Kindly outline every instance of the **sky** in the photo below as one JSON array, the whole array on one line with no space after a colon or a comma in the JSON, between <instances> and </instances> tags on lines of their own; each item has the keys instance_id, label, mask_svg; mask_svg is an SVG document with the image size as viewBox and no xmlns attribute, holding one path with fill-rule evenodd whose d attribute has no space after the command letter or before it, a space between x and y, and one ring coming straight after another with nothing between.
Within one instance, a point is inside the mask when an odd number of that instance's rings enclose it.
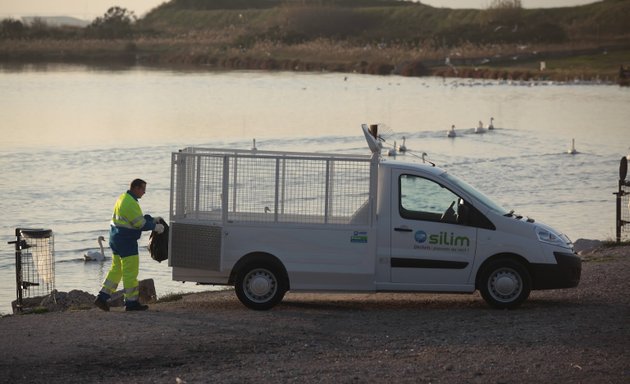
<instances>
[{"instance_id":1,"label":"sky","mask_svg":"<svg viewBox=\"0 0 630 384\"><path fill-rule=\"evenodd\" d=\"M165 2L164 0L39 0L0 0L0 18L19 18L25 16L70 16L91 21L95 18L104 14L109 7L116 5L134 12L136 16L141 17L152 9ZM462 8L486 8L493 0L420 0L422 3L437 7ZM524 8L542 8L581 5L596 2L596 0L520 0Z\"/></svg>"}]
</instances>

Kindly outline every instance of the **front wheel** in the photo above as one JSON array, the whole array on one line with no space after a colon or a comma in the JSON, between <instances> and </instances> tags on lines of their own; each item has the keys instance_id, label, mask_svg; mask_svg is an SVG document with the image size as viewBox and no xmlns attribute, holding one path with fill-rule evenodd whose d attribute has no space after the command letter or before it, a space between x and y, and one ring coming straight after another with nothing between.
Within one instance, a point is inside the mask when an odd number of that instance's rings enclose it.
<instances>
[{"instance_id":1,"label":"front wheel","mask_svg":"<svg viewBox=\"0 0 630 384\"><path fill-rule=\"evenodd\" d=\"M531 289L531 278L526 268L520 263L514 260L506 259L501 259L490 262L483 270L480 277L479 288L481 295L488 304L499 309L512 309L521 305L529 296Z\"/></svg>"},{"instance_id":2,"label":"front wheel","mask_svg":"<svg viewBox=\"0 0 630 384\"><path fill-rule=\"evenodd\" d=\"M287 287L286 279L276 266L261 264L249 264L241 268L237 276L235 286L235 291L238 298L246 307L256 310L266 310L270 309L281 301L286 293Z\"/></svg>"}]
</instances>

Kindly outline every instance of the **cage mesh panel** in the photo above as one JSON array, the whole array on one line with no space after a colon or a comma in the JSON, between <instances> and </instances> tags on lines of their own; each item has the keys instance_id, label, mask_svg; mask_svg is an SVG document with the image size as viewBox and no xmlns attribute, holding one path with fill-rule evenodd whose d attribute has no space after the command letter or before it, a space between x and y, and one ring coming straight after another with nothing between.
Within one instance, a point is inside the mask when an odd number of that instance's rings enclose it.
<instances>
[{"instance_id":1,"label":"cage mesh panel","mask_svg":"<svg viewBox=\"0 0 630 384\"><path fill-rule=\"evenodd\" d=\"M369 163L364 163L344 161L333 162L332 185L332 203L332 215L337 216L344 217L352 215L356 212L358 208L368 201L369 197L370 173Z\"/></svg>"},{"instance_id":2,"label":"cage mesh panel","mask_svg":"<svg viewBox=\"0 0 630 384\"><path fill-rule=\"evenodd\" d=\"M255 221L270 222L274 221L275 212L276 170L278 162L277 158L264 158L232 157L230 162L228 195L229 200L228 207L228 220L239 221Z\"/></svg>"},{"instance_id":3,"label":"cage mesh panel","mask_svg":"<svg viewBox=\"0 0 630 384\"><path fill-rule=\"evenodd\" d=\"M322 160L311 160L291 159L283 161L282 174L280 179L282 188L280 195L279 210L281 214L279 217L279 221L287 222L296 221L295 215L301 216L299 222L312 223L323 223L325 219L326 171L327 162Z\"/></svg>"},{"instance_id":4,"label":"cage mesh panel","mask_svg":"<svg viewBox=\"0 0 630 384\"><path fill-rule=\"evenodd\" d=\"M198 184L196 187L196 199L197 203L196 212L220 212L221 207L222 189L222 178L223 158L217 157L210 157L205 156L197 158L197 174Z\"/></svg>"},{"instance_id":5,"label":"cage mesh panel","mask_svg":"<svg viewBox=\"0 0 630 384\"><path fill-rule=\"evenodd\" d=\"M174 167L173 171L174 188L172 205L174 218L221 219L222 200L227 201L227 220L231 222L268 222L303 223L368 224L369 214L357 215L357 211L368 201L370 184L370 161L368 157L336 157L331 155L267 153L263 154L219 152L192 150L188 152L180 152L173 157ZM223 188L224 159L228 171L226 176L227 188Z\"/></svg>"},{"instance_id":6,"label":"cage mesh panel","mask_svg":"<svg viewBox=\"0 0 630 384\"><path fill-rule=\"evenodd\" d=\"M21 251L21 265L22 297L34 297L45 296L51 293L55 288L54 249L54 238L50 230L26 230L21 230L21 237L26 243Z\"/></svg>"},{"instance_id":7,"label":"cage mesh panel","mask_svg":"<svg viewBox=\"0 0 630 384\"><path fill-rule=\"evenodd\" d=\"M220 270L221 228L214 226L173 223L170 228L171 234L171 266L175 267L196 268L200 268L210 270Z\"/></svg>"},{"instance_id":8,"label":"cage mesh panel","mask_svg":"<svg viewBox=\"0 0 630 384\"><path fill-rule=\"evenodd\" d=\"M621 232L622 238L630 238L630 185L624 185L620 187L623 193L621 197L621 217L622 223L626 223L621 226Z\"/></svg>"}]
</instances>

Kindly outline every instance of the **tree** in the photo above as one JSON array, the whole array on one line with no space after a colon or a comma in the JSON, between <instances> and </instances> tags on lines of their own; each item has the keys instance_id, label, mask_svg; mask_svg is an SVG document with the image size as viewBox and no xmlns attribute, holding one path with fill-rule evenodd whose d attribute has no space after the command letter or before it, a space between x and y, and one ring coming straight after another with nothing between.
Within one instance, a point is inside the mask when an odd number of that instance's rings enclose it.
<instances>
[{"instance_id":1,"label":"tree","mask_svg":"<svg viewBox=\"0 0 630 384\"><path fill-rule=\"evenodd\" d=\"M493 24L497 26L505 27L511 29L518 29L517 25L521 24L523 16L523 9L521 4L521 0L494 0L488 8L486 12L487 20L489 24Z\"/></svg>"},{"instance_id":2,"label":"tree","mask_svg":"<svg viewBox=\"0 0 630 384\"><path fill-rule=\"evenodd\" d=\"M25 30L25 27L21 21L10 18L2 20L0 23L0 37L5 38L13 39L22 37Z\"/></svg>"},{"instance_id":3,"label":"tree","mask_svg":"<svg viewBox=\"0 0 630 384\"><path fill-rule=\"evenodd\" d=\"M86 30L89 35L101 38L108 38L110 39L132 37L133 33L133 25L137 19L133 11L128 11L127 9L115 6L108 9L104 16L98 17L88 26Z\"/></svg>"},{"instance_id":4,"label":"tree","mask_svg":"<svg viewBox=\"0 0 630 384\"><path fill-rule=\"evenodd\" d=\"M493 0L492 4L488 7L491 9L518 9L522 8L521 0Z\"/></svg>"}]
</instances>

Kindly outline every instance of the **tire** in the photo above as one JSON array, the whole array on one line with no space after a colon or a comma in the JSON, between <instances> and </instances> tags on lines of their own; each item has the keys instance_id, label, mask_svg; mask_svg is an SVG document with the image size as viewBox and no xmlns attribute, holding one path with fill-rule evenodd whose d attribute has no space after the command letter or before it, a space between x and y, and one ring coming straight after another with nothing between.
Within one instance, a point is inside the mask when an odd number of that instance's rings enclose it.
<instances>
[{"instance_id":1,"label":"tire","mask_svg":"<svg viewBox=\"0 0 630 384\"><path fill-rule=\"evenodd\" d=\"M531 289L531 278L527 269L523 264L517 261L508 259L500 259L491 262L484 268L480 276L479 285L480 292L485 301L491 306L498 309L514 309L521 305L529 296Z\"/></svg>"},{"instance_id":2,"label":"tire","mask_svg":"<svg viewBox=\"0 0 630 384\"><path fill-rule=\"evenodd\" d=\"M238 272L235 283L235 291L238 298L246 307L256 310L269 310L282 300L287 290L287 280L280 268L270 264L262 263L251 263L242 267Z\"/></svg>"}]
</instances>

